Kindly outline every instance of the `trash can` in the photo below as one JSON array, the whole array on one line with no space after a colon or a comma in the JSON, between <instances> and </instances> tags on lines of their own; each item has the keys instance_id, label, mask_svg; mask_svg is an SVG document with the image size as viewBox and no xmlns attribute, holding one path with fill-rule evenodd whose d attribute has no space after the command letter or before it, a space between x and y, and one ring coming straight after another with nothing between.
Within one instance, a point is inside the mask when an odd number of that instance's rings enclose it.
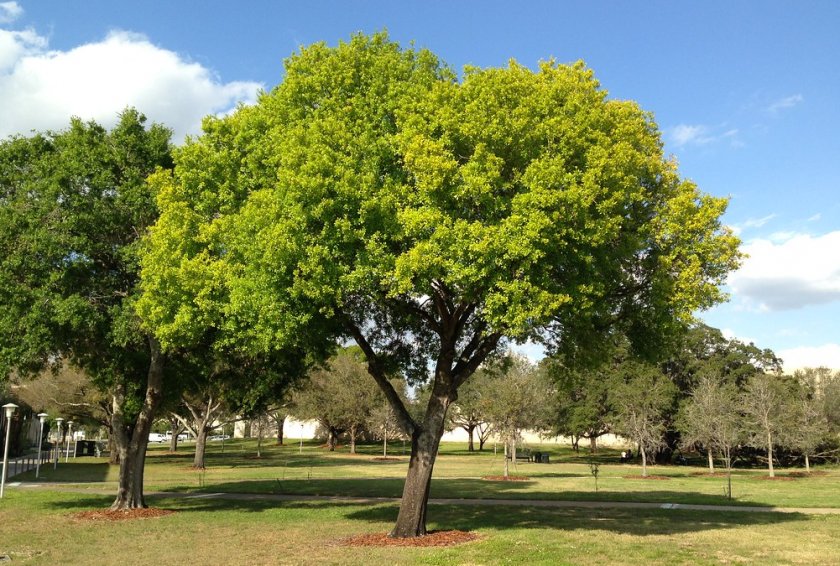
<instances>
[{"instance_id":1,"label":"trash can","mask_svg":"<svg viewBox=\"0 0 840 566\"><path fill-rule=\"evenodd\" d=\"M95 441L83 440L76 441L75 456L95 456L95 451L96 445Z\"/></svg>"}]
</instances>

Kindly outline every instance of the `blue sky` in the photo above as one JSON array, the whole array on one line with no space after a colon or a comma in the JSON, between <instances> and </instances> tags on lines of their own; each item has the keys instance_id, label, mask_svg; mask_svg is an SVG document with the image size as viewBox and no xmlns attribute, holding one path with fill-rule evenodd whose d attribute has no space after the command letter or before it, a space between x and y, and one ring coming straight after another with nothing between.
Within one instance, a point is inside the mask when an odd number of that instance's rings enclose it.
<instances>
[{"instance_id":1,"label":"blue sky","mask_svg":"<svg viewBox=\"0 0 840 566\"><path fill-rule=\"evenodd\" d=\"M656 116L668 153L678 158L681 173L709 193L732 197L725 222L738 231L751 258L729 279L730 302L700 315L713 327L781 354L789 368L819 364L840 367L840 146L840 2L663 2L536 2L520 3L487 1L319 2L172 0L118 1L0 0L0 136L65 126L71 114L108 123L128 104L175 129L177 139L198 132L202 115L227 112L239 102L250 102L259 88L271 88L282 80L282 60L300 46L323 40L332 45L358 31L369 33L385 29L399 42L429 48L457 70L464 65L502 66L511 58L530 67L551 56L562 63L584 59L613 98L633 99Z\"/></svg>"}]
</instances>

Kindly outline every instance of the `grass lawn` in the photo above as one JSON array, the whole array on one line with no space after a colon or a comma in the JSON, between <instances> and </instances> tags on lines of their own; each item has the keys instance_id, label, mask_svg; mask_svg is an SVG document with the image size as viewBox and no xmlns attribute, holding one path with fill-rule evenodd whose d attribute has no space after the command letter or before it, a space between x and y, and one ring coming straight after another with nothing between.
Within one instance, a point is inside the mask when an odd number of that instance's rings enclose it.
<instances>
[{"instance_id":1,"label":"grass lawn","mask_svg":"<svg viewBox=\"0 0 840 566\"><path fill-rule=\"evenodd\" d=\"M82 521L71 517L74 512L107 507L113 498L115 471L94 458L82 458L42 470L42 485L67 481L89 490L68 492L12 486L0 502L0 556L7 555L17 564L529 564L838 564L840 560L840 515L822 515L705 511L434 505L429 509L429 528L470 530L481 535L481 540L449 548L364 548L341 545L341 539L355 534L388 532L396 517L397 503L366 505L332 501L237 501L207 498L155 497L150 504L176 512L160 518L113 522ZM254 458L254 441L226 442L224 454L217 442L211 445L206 473L189 470L191 446L185 444L175 456L155 447L150 453L146 473L146 491L283 493L382 496L399 496L408 457L386 462L374 460L376 447L362 447L362 454L328 453L315 446L266 446L260 459ZM533 478L526 482L492 482L480 477L501 473L502 459L491 451L471 455L456 445L445 445L436 466L431 497L602 500L729 504L723 496L724 478L701 475L703 467L654 467L650 472L670 479L646 480L626 478L640 473L639 466L613 464L615 453L604 452L596 495L586 456L577 457L562 447L549 445L552 464L519 464L515 473ZM840 470L820 468L820 476L768 482L761 470L739 470L733 480L734 504L809 507L840 507ZM13 480L35 481L31 473ZM780 470L781 477L793 470Z\"/></svg>"}]
</instances>

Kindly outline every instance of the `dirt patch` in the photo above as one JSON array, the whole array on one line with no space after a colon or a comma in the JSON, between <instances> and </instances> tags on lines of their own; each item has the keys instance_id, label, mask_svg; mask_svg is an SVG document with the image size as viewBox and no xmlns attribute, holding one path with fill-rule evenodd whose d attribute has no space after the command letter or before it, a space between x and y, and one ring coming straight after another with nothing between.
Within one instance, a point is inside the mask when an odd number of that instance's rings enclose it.
<instances>
[{"instance_id":1,"label":"dirt patch","mask_svg":"<svg viewBox=\"0 0 840 566\"><path fill-rule=\"evenodd\" d=\"M396 457L375 457L371 460L378 461L382 461L397 462L401 461L401 459Z\"/></svg>"},{"instance_id":2,"label":"dirt patch","mask_svg":"<svg viewBox=\"0 0 840 566\"><path fill-rule=\"evenodd\" d=\"M433 547L452 546L473 541L481 538L477 533L455 530L448 531L431 531L426 536L407 538L393 538L384 533L361 535L344 539L340 543L346 546L391 546L414 547Z\"/></svg>"},{"instance_id":3,"label":"dirt patch","mask_svg":"<svg viewBox=\"0 0 840 566\"><path fill-rule=\"evenodd\" d=\"M789 477L800 478L805 478L819 476L824 476L828 475L828 472L820 470L821 471L813 471L809 474L808 472L800 471L791 472L787 474Z\"/></svg>"},{"instance_id":4,"label":"dirt patch","mask_svg":"<svg viewBox=\"0 0 840 566\"><path fill-rule=\"evenodd\" d=\"M764 475L762 476L756 476L752 479L758 480L781 481L795 481L799 477L788 475L778 475L771 477L768 475Z\"/></svg>"},{"instance_id":5,"label":"dirt patch","mask_svg":"<svg viewBox=\"0 0 840 566\"><path fill-rule=\"evenodd\" d=\"M631 479L636 480L634 479L645 480L670 480L671 478L667 476L657 475L650 475L646 476L638 475L627 475L622 477L625 479Z\"/></svg>"},{"instance_id":6,"label":"dirt patch","mask_svg":"<svg viewBox=\"0 0 840 566\"><path fill-rule=\"evenodd\" d=\"M156 518L172 514L175 511L156 508L137 508L139 509L121 510L112 510L108 509L78 512L70 515L73 519L80 521L115 521L139 519Z\"/></svg>"},{"instance_id":7,"label":"dirt patch","mask_svg":"<svg viewBox=\"0 0 840 566\"><path fill-rule=\"evenodd\" d=\"M503 475L495 475L491 476L485 476L480 479L491 481L528 481L531 479L526 476L518 476L510 475L506 477Z\"/></svg>"},{"instance_id":8,"label":"dirt patch","mask_svg":"<svg viewBox=\"0 0 840 566\"><path fill-rule=\"evenodd\" d=\"M722 473L716 473L705 471L703 472L691 472L689 475L693 477L718 477L724 474Z\"/></svg>"}]
</instances>

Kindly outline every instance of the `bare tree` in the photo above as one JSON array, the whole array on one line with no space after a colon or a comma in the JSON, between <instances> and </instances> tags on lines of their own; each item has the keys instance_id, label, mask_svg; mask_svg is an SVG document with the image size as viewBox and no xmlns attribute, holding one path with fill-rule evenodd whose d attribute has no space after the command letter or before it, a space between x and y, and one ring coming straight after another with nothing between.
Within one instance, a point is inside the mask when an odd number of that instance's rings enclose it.
<instances>
[{"instance_id":1,"label":"bare tree","mask_svg":"<svg viewBox=\"0 0 840 566\"><path fill-rule=\"evenodd\" d=\"M635 361L629 360L623 363L620 370L626 379L611 392L615 411L615 430L632 439L638 445L642 460L642 476L647 478L647 458L663 446L665 429L664 414L672 404L677 389L660 370L654 366Z\"/></svg>"},{"instance_id":2,"label":"bare tree","mask_svg":"<svg viewBox=\"0 0 840 566\"><path fill-rule=\"evenodd\" d=\"M774 446L781 444L788 432L792 427L791 395L782 380L782 376L770 374L757 374L750 378L741 397L742 404L749 430L751 444L756 447L762 447L767 450L768 472L770 477L774 477Z\"/></svg>"},{"instance_id":3,"label":"bare tree","mask_svg":"<svg viewBox=\"0 0 840 566\"><path fill-rule=\"evenodd\" d=\"M682 434L682 446L692 446L698 443L703 445L710 456L710 471L714 473L712 454L718 452L725 465L727 476L727 497L731 499L732 494L731 486L732 451L744 438L744 424L739 405L738 391L734 384L721 379L706 375L700 378L697 384L691 391L689 400L683 405L678 421Z\"/></svg>"}]
</instances>

